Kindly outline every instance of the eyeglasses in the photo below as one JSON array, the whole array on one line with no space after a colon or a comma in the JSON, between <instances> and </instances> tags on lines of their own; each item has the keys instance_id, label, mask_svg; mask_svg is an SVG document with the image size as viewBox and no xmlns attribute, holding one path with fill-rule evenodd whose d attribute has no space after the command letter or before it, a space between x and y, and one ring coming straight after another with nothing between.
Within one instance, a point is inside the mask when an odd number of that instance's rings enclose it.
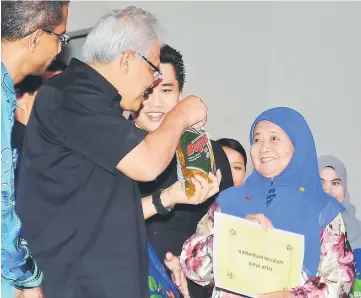
<instances>
[{"instance_id":1,"label":"eyeglasses","mask_svg":"<svg viewBox=\"0 0 361 298\"><path fill-rule=\"evenodd\" d=\"M139 56L151 66L153 70L154 81L158 80L162 74L162 73L159 68L158 68L145 57L139 53L137 52L136 52Z\"/></svg>"},{"instance_id":2,"label":"eyeglasses","mask_svg":"<svg viewBox=\"0 0 361 298\"><path fill-rule=\"evenodd\" d=\"M46 29L41 29L41 30L50 35L53 35L57 37L60 41L62 46L63 46L69 43L70 39L70 37L68 35L64 34L58 34L50 30ZM33 31L31 31L23 35L22 34L22 38L26 37L35 32L35 30Z\"/></svg>"}]
</instances>

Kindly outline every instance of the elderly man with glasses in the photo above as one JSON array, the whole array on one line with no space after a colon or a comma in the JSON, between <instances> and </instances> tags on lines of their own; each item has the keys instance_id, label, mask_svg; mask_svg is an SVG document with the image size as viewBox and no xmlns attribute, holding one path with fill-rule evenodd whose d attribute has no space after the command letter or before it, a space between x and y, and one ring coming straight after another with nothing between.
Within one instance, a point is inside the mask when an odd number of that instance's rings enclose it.
<instances>
[{"instance_id":1,"label":"elderly man with glasses","mask_svg":"<svg viewBox=\"0 0 361 298\"><path fill-rule=\"evenodd\" d=\"M2 89L1 104L1 199L2 206L1 211L1 260L2 266L1 271L2 275L1 296L5 298L19 297L24 298L30 297L35 298L44 297L40 287L43 278L43 274L30 253L27 242L23 238L21 234L21 223L15 211L14 172L17 156L11 142L11 133L14 122L14 111L17 104L14 85L21 82L27 75L32 74L42 75L59 52L66 38L62 35L66 30L68 11L68 1L1 1L1 39L2 55L1 84Z\"/></svg>"},{"instance_id":2,"label":"elderly man with glasses","mask_svg":"<svg viewBox=\"0 0 361 298\"><path fill-rule=\"evenodd\" d=\"M185 128L204 121L208 110L201 99L193 96L184 100L169 113L158 130L148 134L123 117L122 111L138 111L143 101L143 93L160 78L159 63L160 42L157 21L151 14L135 7L111 11L101 19L90 32L83 47L84 63L76 59L71 60L66 71L45 82L39 90L27 128L23 151L23 163L19 173L18 212L24 224L23 233L31 246L33 254L44 272L44 293L47 298L108 298L121 297L142 298L149 297L146 236L141 200L136 181L149 181L155 179L167 166L173 157L181 134ZM204 195L211 191L211 186L205 186Z\"/></svg>"}]
</instances>

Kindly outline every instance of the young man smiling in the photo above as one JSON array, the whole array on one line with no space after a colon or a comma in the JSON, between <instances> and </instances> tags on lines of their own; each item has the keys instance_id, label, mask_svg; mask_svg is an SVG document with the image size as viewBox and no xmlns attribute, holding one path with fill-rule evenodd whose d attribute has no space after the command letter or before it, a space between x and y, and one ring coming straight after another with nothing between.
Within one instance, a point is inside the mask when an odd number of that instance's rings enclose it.
<instances>
[{"instance_id":1,"label":"young man smiling","mask_svg":"<svg viewBox=\"0 0 361 298\"><path fill-rule=\"evenodd\" d=\"M176 161L175 156L166 170L152 182L140 183L141 196L143 197L143 211L146 219L147 235L148 239L154 248L160 260L165 258L168 251L177 256L180 254L184 241L190 237L195 231L199 221L208 210L209 206L214 201L215 195L206 201L188 200L185 195L183 189L177 179L177 173ZM161 80L150 90L139 111L131 115L138 127L150 132L157 130L168 113L172 108L178 104L185 81L185 71L183 58L179 51L167 45L162 45L160 53L160 69L162 73ZM212 141L216 165L221 172L222 178L219 189L221 191L229 187L233 186L232 174L228 160L222 148L216 143ZM157 210L152 209L146 204L145 200L151 196L155 196L160 193L161 202L167 210L168 214L163 215L157 214ZM205 297L207 290L188 280L190 297L195 298ZM166 259L166 263L174 257L168 254Z\"/></svg>"}]
</instances>

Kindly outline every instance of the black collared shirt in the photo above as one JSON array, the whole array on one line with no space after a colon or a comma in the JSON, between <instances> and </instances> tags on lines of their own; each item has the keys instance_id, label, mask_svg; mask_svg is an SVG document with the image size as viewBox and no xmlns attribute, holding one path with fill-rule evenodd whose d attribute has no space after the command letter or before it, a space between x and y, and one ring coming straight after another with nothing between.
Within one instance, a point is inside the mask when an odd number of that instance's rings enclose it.
<instances>
[{"instance_id":1,"label":"black collared shirt","mask_svg":"<svg viewBox=\"0 0 361 298\"><path fill-rule=\"evenodd\" d=\"M46 298L107 298L124 297L141 298L150 297L147 285L147 256L145 227L139 191L135 182L115 169L118 162L144 139L146 134L122 116L120 105L121 98L117 91L108 81L92 68L78 60L73 59L66 71L46 81L39 91L26 129L21 167L17 192L17 211L23 223L22 236L27 240L34 258L44 273L44 280L43 284Z\"/></svg>"},{"instance_id":2,"label":"black collared shirt","mask_svg":"<svg viewBox=\"0 0 361 298\"><path fill-rule=\"evenodd\" d=\"M14 125L12 131L11 141L12 143L12 148L17 150L17 154L18 156L16 166L14 170L15 186L15 193L18 182L18 175L19 169L21 162L22 153L24 136L25 134L25 130L26 126L23 124L15 120Z\"/></svg>"},{"instance_id":3,"label":"black collared shirt","mask_svg":"<svg viewBox=\"0 0 361 298\"><path fill-rule=\"evenodd\" d=\"M197 224L207 212L210 206L215 201L216 195L202 204L198 205L176 205L172 212L164 216L156 215L150 218L146 221L147 235L149 240L157 254L160 261L164 259L166 252L170 251L179 257L183 245L186 240L195 233ZM142 197L153 194L158 190L167 188L174 184L177 180L177 162L175 157L164 172L153 182L139 183ZM216 142L212 141L212 145L215 158L216 167L221 170L222 176L220 187L221 191L233 186L233 180L229 162L223 150ZM188 280L188 282L191 298L204 298L208 291L205 287L202 287Z\"/></svg>"}]
</instances>

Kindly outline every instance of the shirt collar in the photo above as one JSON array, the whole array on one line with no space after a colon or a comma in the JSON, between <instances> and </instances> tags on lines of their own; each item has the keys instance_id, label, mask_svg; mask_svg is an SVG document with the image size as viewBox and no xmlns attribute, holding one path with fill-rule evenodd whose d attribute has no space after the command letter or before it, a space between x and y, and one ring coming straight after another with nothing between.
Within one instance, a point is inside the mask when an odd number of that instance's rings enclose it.
<instances>
[{"instance_id":1,"label":"shirt collar","mask_svg":"<svg viewBox=\"0 0 361 298\"><path fill-rule=\"evenodd\" d=\"M90 79L106 94L112 98L116 100L121 100L121 97L117 89L98 72L91 67L85 63L75 58L72 58L69 64L68 69L70 69L83 72L87 74L89 78Z\"/></svg>"},{"instance_id":2,"label":"shirt collar","mask_svg":"<svg viewBox=\"0 0 361 298\"><path fill-rule=\"evenodd\" d=\"M14 86L12 80L4 63L2 61L1 66L1 82L3 85L3 86L7 88L10 92L15 94L15 91Z\"/></svg>"}]
</instances>

